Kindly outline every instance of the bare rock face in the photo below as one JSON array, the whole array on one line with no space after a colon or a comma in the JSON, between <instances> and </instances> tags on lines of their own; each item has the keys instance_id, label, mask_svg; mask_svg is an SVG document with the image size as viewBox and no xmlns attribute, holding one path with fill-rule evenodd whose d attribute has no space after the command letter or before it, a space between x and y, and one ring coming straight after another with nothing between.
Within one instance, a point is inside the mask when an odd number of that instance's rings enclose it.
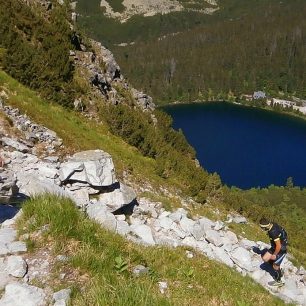
<instances>
[{"instance_id":1,"label":"bare rock face","mask_svg":"<svg viewBox=\"0 0 306 306\"><path fill-rule=\"evenodd\" d=\"M107 153L100 150L92 150L76 153L67 163L62 163L59 172L59 176L62 183L71 182L79 182L86 183L90 186L97 187L103 187L110 186L117 182L114 166L111 156Z\"/></svg>"}]
</instances>

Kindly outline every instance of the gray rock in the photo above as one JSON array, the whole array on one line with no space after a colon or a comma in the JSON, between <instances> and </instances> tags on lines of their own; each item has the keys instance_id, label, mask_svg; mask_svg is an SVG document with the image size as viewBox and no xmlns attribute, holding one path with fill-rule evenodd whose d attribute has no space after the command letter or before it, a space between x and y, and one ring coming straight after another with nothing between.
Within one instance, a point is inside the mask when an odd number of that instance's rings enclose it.
<instances>
[{"instance_id":1,"label":"gray rock","mask_svg":"<svg viewBox=\"0 0 306 306\"><path fill-rule=\"evenodd\" d=\"M233 218L233 222L236 223L241 224L245 224L247 223L247 219L245 217L241 216L236 216Z\"/></svg>"},{"instance_id":2,"label":"gray rock","mask_svg":"<svg viewBox=\"0 0 306 306\"><path fill-rule=\"evenodd\" d=\"M6 243L0 242L0 256L6 255L10 253L10 250L8 248Z\"/></svg>"},{"instance_id":3,"label":"gray rock","mask_svg":"<svg viewBox=\"0 0 306 306\"><path fill-rule=\"evenodd\" d=\"M0 301L0 306L46 306L46 296L43 290L39 288L22 283L15 282L8 284L5 288L5 292L3 296Z\"/></svg>"},{"instance_id":4,"label":"gray rock","mask_svg":"<svg viewBox=\"0 0 306 306\"><path fill-rule=\"evenodd\" d=\"M13 148L20 152L25 153L29 152L30 151L29 147L28 147L25 145L16 140L6 137L2 137L2 144Z\"/></svg>"},{"instance_id":5,"label":"gray rock","mask_svg":"<svg viewBox=\"0 0 306 306\"><path fill-rule=\"evenodd\" d=\"M110 186L117 182L115 175L114 165L111 156L107 153L100 150L91 150L74 154L68 162L61 164L59 172L60 179L62 182L71 181L85 182L92 186L99 187L106 186Z\"/></svg>"},{"instance_id":6,"label":"gray rock","mask_svg":"<svg viewBox=\"0 0 306 306\"><path fill-rule=\"evenodd\" d=\"M231 257L232 259L239 267L248 271L250 271L254 270L254 266L253 268L251 257L249 252L243 248L242 247L238 247L231 253Z\"/></svg>"},{"instance_id":7,"label":"gray rock","mask_svg":"<svg viewBox=\"0 0 306 306\"><path fill-rule=\"evenodd\" d=\"M260 282L261 278L262 280L263 278L264 277L266 272L264 270L258 269L254 271L255 272L250 273L250 275L255 281Z\"/></svg>"},{"instance_id":8,"label":"gray rock","mask_svg":"<svg viewBox=\"0 0 306 306\"><path fill-rule=\"evenodd\" d=\"M193 247L193 248L197 248L197 244L198 245L196 240L194 239L196 238L189 236L191 237L185 237L181 242L182 245Z\"/></svg>"},{"instance_id":9,"label":"gray rock","mask_svg":"<svg viewBox=\"0 0 306 306\"><path fill-rule=\"evenodd\" d=\"M214 230L219 231L224 228L224 223L220 221L217 221L214 226Z\"/></svg>"},{"instance_id":10,"label":"gray rock","mask_svg":"<svg viewBox=\"0 0 306 306\"><path fill-rule=\"evenodd\" d=\"M99 197L99 202L100 202L110 207L111 209L115 210L134 201L136 198L136 194L132 188L123 184L120 184L120 187L113 190L113 191L101 194Z\"/></svg>"},{"instance_id":11,"label":"gray rock","mask_svg":"<svg viewBox=\"0 0 306 306\"><path fill-rule=\"evenodd\" d=\"M234 233L230 231L226 231L225 233L224 231L224 238L226 238L229 243L232 244L236 244L238 243L238 239L235 233ZM224 244L226 244L225 242Z\"/></svg>"},{"instance_id":12,"label":"gray rock","mask_svg":"<svg viewBox=\"0 0 306 306\"><path fill-rule=\"evenodd\" d=\"M0 290L3 290L5 287L11 280L8 274L5 270L5 267L4 258L0 258Z\"/></svg>"},{"instance_id":13,"label":"gray rock","mask_svg":"<svg viewBox=\"0 0 306 306\"><path fill-rule=\"evenodd\" d=\"M208 241L214 245L218 247L222 246L223 244L223 240L221 236L218 231L212 230L207 230L206 233L206 237L205 237L207 241Z\"/></svg>"},{"instance_id":14,"label":"gray rock","mask_svg":"<svg viewBox=\"0 0 306 306\"><path fill-rule=\"evenodd\" d=\"M192 234L196 240L204 239L205 235L205 231L203 227L199 224L201 223L195 223L192 230Z\"/></svg>"},{"instance_id":15,"label":"gray rock","mask_svg":"<svg viewBox=\"0 0 306 306\"><path fill-rule=\"evenodd\" d=\"M187 211L185 209L181 208L178 209L174 212L170 214L169 213L169 217L172 221L176 222L179 222L182 218L187 216Z\"/></svg>"},{"instance_id":16,"label":"gray rock","mask_svg":"<svg viewBox=\"0 0 306 306\"><path fill-rule=\"evenodd\" d=\"M171 218L167 217L160 216L159 219L159 226L164 229L167 230L171 229L173 222L173 220Z\"/></svg>"},{"instance_id":17,"label":"gray rock","mask_svg":"<svg viewBox=\"0 0 306 306\"><path fill-rule=\"evenodd\" d=\"M23 259L22 257L12 255L14 256L9 256L6 261L6 266L5 270L6 270L8 274L18 278L23 278L27 271L27 264Z\"/></svg>"},{"instance_id":18,"label":"gray rock","mask_svg":"<svg viewBox=\"0 0 306 306\"><path fill-rule=\"evenodd\" d=\"M135 276L139 276L145 274L147 274L149 271L150 270L146 267L142 265L138 265L133 268L133 273Z\"/></svg>"},{"instance_id":19,"label":"gray rock","mask_svg":"<svg viewBox=\"0 0 306 306\"><path fill-rule=\"evenodd\" d=\"M125 221L117 220L117 224L116 231L117 233L123 236L126 236L131 230L129 224Z\"/></svg>"},{"instance_id":20,"label":"gray rock","mask_svg":"<svg viewBox=\"0 0 306 306\"><path fill-rule=\"evenodd\" d=\"M8 244L7 245L10 252L10 253L14 254L15 253L20 253L27 252L27 247L25 242L19 241L15 241L13 242L12 242Z\"/></svg>"},{"instance_id":21,"label":"gray rock","mask_svg":"<svg viewBox=\"0 0 306 306\"><path fill-rule=\"evenodd\" d=\"M164 294L168 288L168 286L167 282L161 281L158 282L159 289L161 294Z\"/></svg>"},{"instance_id":22,"label":"gray rock","mask_svg":"<svg viewBox=\"0 0 306 306\"><path fill-rule=\"evenodd\" d=\"M145 244L154 245L155 245L155 241L153 237L152 232L150 227L144 224L139 224L141 225L133 225L130 227L132 232L142 240Z\"/></svg>"},{"instance_id":23,"label":"gray rock","mask_svg":"<svg viewBox=\"0 0 306 306\"><path fill-rule=\"evenodd\" d=\"M184 232L185 232L187 236L190 236L192 234L194 225L195 223L195 221L190 219L186 217L184 217L180 220L179 225Z\"/></svg>"},{"instance_id":24,"label":"gray rock","mask_svg":"<svg viewBox=\"0 0 306 306\"><path fill-rule=\"evenodd\" d=\"M213 251L215 255L215 258L219 261L225 264L230 267L233 267L234 265L234 264L229 255L221 248L215 248Z\"/></svg>"},{"instance_id":25,"label":"gray rock","mask_svg":"<svg viewBox=\"0 0 306 306\"><path fill-rule=\"evenodd\" d=\"M4 243L4 244L12 242L16 239L17 235L17 231L14 229L5 227L0 229L0 243Z\"/></svg>"},{"instance_id":26,"label":"gray rock","mask_svg":"<svg viewBox=\"0 0 306 306\"><path fill-rule=\"evenodd\" d=\"M115 231L117 226L117 221L114 215L106 210L105 206L99 203L95 203L97 204L90 204L87 208L87 213L90 218L95 220L99 222L102 226L110 230Z\"/></svg>"},{"instance_id":27,"label":"gray rock","mask_svg":"<svg viewBox=\"0 0 306 306\"><path fill-rule=\"evenodd\" d=\"M64 189L57 185L51 180L49 180L46 178L41 178L34 174L25 173L23 171L17 174L18 181L17 183L19 187L21 193L31 197L36 196L41 194L50 193L56 195L65 197L70 198L70 194L66 193Z\"/></svg>"},{"instance_id":28,"label":"gray rock","mask_svg":"<svg viewBox=\"0 0 306 306\"><path fill-rule=\"evenodd\" d=\"M198 220L198 221L204 230L205 231L212 229L215 224L215 223L210 220L210 219L203 217Z\"/></svg>"},{"instance_id":29,"label":"gray rock","mask_svg":"<svg viewBox=\"0 0 306 306\"><path fill-rule=\"evenodd\" d=\"M302 266L300 266L296 274L299 275L306 275L306 271L304 267Z\"/></svg>"},{"instance_id":30,"label":"gray rock","mask_svg":"<svg viewBox=\"0 0 306 306\"><path fill-rule=\"evenodd\" d=\"M9 199L14 196L18 193L18 188L16 184L17 180L13 172L9 170L5 170L0 172L0 199L6 200L4 199Z\"/></svg>"},{"instance_id":31,"label":"gray rock","mask_svg":"<svg viewBox=\"0 0 306 306\"><path fill-rule=\"evenodd\" d=\"M251 241L247 239L242 239L239 243L239 245L243 248L250 250L257 245L254 241Z\"/></svg>"},{"instance_id":32,"label":"gray rock","mask_svg":"<svg viewBox=\"0 0 306 306\"><path fill-rule=\"evenodd\" d=\"M54 293L53 295L53 299L55 302L63 300L66 304L69 301L71 293L71 289L63 289L59 291Z\"/></svg>"}]
</instances>

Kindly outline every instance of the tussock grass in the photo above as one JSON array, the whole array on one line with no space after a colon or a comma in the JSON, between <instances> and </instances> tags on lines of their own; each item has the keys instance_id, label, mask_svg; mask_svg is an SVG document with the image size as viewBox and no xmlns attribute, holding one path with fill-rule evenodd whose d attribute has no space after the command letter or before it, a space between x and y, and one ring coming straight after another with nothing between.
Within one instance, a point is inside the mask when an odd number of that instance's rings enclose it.
<instances>
[{"instance_id":1,"label":"tussock grass","mask_svg":"<svg viewBox=\"0 0 306 306\"><path fill-rule=\"evenodd\" d=\"M195 253L195 257L191 259L186 258L186 248L148 247L138 245L124 239L118 235L105 230L82 214L69 199L59 198L54 196L46 195L28 200L23 207L23 215L19 222L19 228L24 231L37 231L43 227L48 229L43 232L44 241L56 240L61 242L61 252L70 256L70 260L67 264L76 269L82 274L90 276L86 280L78 283L73 292L72 305L191 305L267 305L283 305L283 302L273 297L260 286L247 277L243 277L238 273L218 263L209 260L200 254ZM138 277L133 276L132 269L139 264L147 266L151 270L148 274ZM119 255L127 264L127 269L120 272L115 265L115 259ZM163 296L159 291L157 281L166 281L169 287Z\"/></svg>"}]
</instances>

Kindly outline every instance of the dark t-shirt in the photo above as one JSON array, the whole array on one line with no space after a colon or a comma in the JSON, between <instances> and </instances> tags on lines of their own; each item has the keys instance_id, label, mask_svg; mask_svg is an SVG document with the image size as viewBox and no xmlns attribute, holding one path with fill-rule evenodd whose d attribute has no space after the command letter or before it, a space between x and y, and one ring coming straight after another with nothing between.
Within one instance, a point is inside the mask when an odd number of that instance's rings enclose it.
<instances>
[{"instance_id":1,"label":"dark t-shirt","mask_svg":"<svg viewBox=\"0 0 306 306\"><path fill-rule=\"evenodd\" d=\"M282 251L286 251L287 241L286 233L284 229L276 223L273 223L272 229L268 231L268 234L270 241L272 249L275 250L276 246L276 245L275 241L279 239L281 243L281 249Z\"/></svg>"}]
</instances>

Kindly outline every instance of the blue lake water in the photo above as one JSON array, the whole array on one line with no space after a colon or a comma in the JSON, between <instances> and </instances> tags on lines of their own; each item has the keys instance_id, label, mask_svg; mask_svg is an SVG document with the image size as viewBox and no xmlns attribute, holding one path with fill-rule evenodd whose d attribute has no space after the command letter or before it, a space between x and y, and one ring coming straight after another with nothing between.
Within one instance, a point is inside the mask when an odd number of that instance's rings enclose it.
<instances>
[{"instance_id":1,"label":"blue lake water","mask_svg":"<svg viewBox=\"0 0 306 306\"><path fill-rule=\"evenodd\" d=\"M211 103L168 106L163 109L173 117L173 125L175 129L181 128L190 144L194 147L197 153L197 157L204 168L210 172L217 172L225 184L242 188L259 187L264 187L272 184L284 186L288 177L293 177L294 185L306 187L306 121L298 118L269 111L246 107L224 102L213 102Z\"/></svg>"}]
</instances>

